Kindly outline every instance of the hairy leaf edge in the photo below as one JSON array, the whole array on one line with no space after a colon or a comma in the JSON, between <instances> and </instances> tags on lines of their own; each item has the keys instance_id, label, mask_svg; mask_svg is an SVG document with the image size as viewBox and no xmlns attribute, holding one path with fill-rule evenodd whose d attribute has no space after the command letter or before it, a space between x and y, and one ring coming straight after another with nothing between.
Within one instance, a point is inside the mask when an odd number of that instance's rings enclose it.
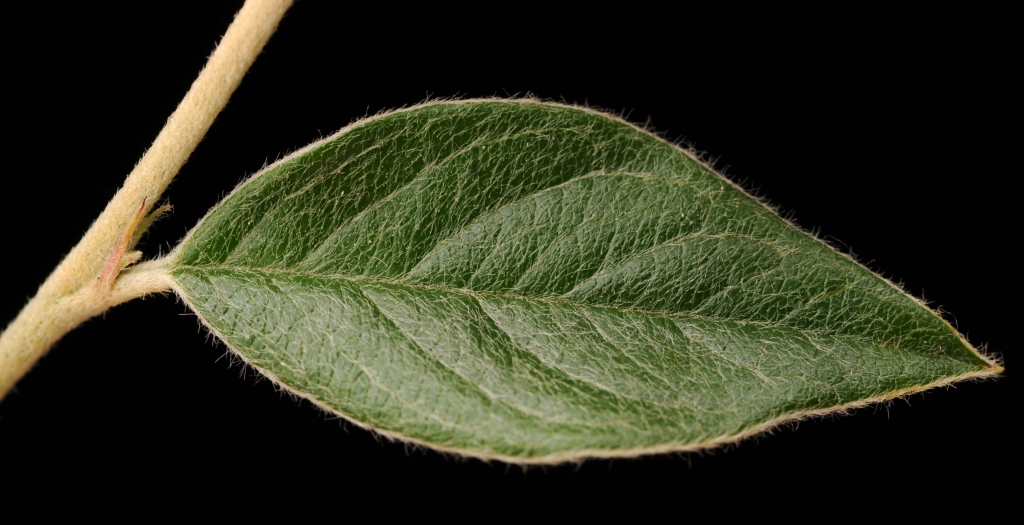
<instances>
[{"instance_id":1,"label":"hairy leaf edge","mask_svg":"<svg viewBox=\"0 0 1024 525\"><path fill-rule=\"evenodd\" d=\"M412 111L425 107L440 105L489 102L500 102L543 105L574 109L613 120L652 136L686 155L727 183L769 210L791 227L807 235L857 265L863 267L895 289L908 297L931 314L940 319L945 326L996 374L1003 372L1002 361L998 355L990 355L976 348L955 328L944 318L926 303L887 278L858 261L852 256L785 217L772 205L765 198L755 195L718 171L697 152L691 148L686 148L677 143L667 140L656 132L637 125L619 116L590 107L554 102L533 98L505 98L494 97L490 98L456 99L435 99L419 104L394 110L382 111L374 115L354 121L331 135L317 140L263 167L258 171L239 183L236 187L208 211L165 258L171 266L176 261L182 248L210 214L237 192L279 164L300 156L340 136L357 127L394 114Z\"/></svg>"},{"instance_id":2,"label":"hairy leaf edge","mask_svg":"<svg viewBox=\"0 0 1024 525\"><path fill-rule=\"evenodd\" d=\"M568 452L532 457L524 457L499 454L485 454L475 450L443 446L397 432L373 427L331 407L310 395L294 389L278 379L273 373L254 364L234 348L220 332L205 319L189 300L187 296L174 280L173 290L195 314L202 324L242 362L270 380L277 389L297 398L306 400L324 412L337 417L357 427L391 440L411 444L452 456L521 465L552 465L596 459L634 458L647 455L704 451L739 442L755 436L768 433L781 426L807 419L832 415L842 415L856 409L890 401L935 388L950 385L961 381L986 379L998 376L1003 370L1001 366L993 365L989 368L970 372L956 376L942 378L927 384L892 391L880 396L859 400L829 408L794 412L756 425L739 433L725 435L696 444L670 443L654 446L623 449L581 449Z\"/></svg>"},{"instance_id":3,"label":"hairy leaf edge","mask_svg":"<svg viewBox=\"0 0 1024 525\"><path fill-rule=\"evenodd\" d=\"M771 211L788 225L814 239L855 264L864 267L859 261L783 216L771 204L747 191L738 184L718 171L695 152L618 116L589 107L545 101L533 98L507 98L437 99L401 109L380 112L372 116L354 121L333 134L315 141L267 165L241 182L217 204L209 210L164 259L167 264L162 265L172 283L171 288L196 315L200 322L246 365L272 381L276 387L356 426L392 440L412 444L455 456L525 465L550 465L594 459L630 458L653 454L694 452L712 449L763 434L783 425L811 418L846 413L855 409L901 398L920 392L962 381L997 377L1004 370L998 357L988 355L977 349L947 321L924 302L883 276L867 268L871 273L911 299L932 315L936 316L968 348L980 359L986 363L987 368L941 379L925 384L893 391L880 396L859 400L829 408L795 412L756 425L739 433L726 435L695 444L668 444L619 450L587 449L528 458L498 454L483 454L477 451L442 446L396 432L376 428L359 421L322 403L312 396L293 389L281 381L272 373L253 364L229 344L226 339L195 307L170 273L183 247L211 213L237 192L279 164L300 156L328 142L357 127L393 114L412 111L428 106L488 102L499 102L553 106L574 109L608 118L655 137L689 157L730 185Z\"/></svg>"}]
</instances>

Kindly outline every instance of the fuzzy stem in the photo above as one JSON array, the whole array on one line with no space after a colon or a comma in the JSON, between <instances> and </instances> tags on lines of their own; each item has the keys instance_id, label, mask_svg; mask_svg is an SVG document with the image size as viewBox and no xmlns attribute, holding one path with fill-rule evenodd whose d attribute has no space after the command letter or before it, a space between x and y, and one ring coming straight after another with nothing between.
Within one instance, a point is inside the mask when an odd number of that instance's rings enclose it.
<instances>
[{"instance_id":1,"label":"fuzzy stem","mask_svg":"<svg viewBox=\"0 0 1024 525\"><path fill-rule=\"evenodd\" d=\"M121 302L150 293L169 290L170 281L160 264L141 265L121 275L111 287L95 286L95 282L143 202L145 214L149 211L203 137L276 28L292 0L247 0L202 71L151 146L128 176L124 184L79 242L41 286L36 294L0 336L0 400L50 347L66 333L86 320Z\"/></svg>"}]
</instances>

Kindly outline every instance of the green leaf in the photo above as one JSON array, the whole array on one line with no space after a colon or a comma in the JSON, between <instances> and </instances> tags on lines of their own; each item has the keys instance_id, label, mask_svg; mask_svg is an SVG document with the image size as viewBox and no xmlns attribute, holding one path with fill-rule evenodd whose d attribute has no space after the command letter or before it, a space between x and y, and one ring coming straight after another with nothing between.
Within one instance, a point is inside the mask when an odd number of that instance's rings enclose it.
<instances>
[{"instance_id":1,"label":"green leaf","mask_svg":"<svg viewBox=\"0 0 1024 525\"><path fill-rule=\"evenodd\" d=\"M756 433L784 421L884 399L996 370L937 315L881 278L793 226L680 149L618 119L588 110L524 100L447 102L426 105L364 120L271 166L242 185L203 220L177 250L171 272L179 292L211 329L248 363L287 389L334 413L386 435L461 454L517 462L543 462L703 448Z\"/></svg>"}]
</instances>

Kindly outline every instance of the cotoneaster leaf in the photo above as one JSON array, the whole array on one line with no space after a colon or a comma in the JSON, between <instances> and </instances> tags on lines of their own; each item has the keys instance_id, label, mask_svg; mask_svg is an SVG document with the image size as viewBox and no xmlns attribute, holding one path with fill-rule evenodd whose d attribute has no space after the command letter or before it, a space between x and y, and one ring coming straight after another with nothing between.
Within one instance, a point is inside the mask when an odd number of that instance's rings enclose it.
<instances>
[{"instance_id":1,"label":"cotoneaster leaf","mask_svg":"<svg viewBox=\"0 0 1024 525\"><path fill-rule=\"evenodd\" d=\"M204 219L173 254L170 269L178 292L216 335L245 361L287 389L332 412L383 434L466 455L527 463L698 449L741 438L791 419L885 399L964 378L991 374L994 368L937 315L883 279L791 225L677 147L616 118L585 109L528 101L437 102L364 120L273 165L245 182Z\"/></svg>"}]
</instances>

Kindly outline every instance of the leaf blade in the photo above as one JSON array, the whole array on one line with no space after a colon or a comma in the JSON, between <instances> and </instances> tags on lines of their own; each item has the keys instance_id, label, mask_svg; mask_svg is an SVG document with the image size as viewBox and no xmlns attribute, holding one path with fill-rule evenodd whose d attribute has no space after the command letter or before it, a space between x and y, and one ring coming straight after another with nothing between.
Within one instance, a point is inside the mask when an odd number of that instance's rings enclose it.
<instances>
[{"instance_id":1,"label":"leaf blade","mask_svg":"<svg viewBox=\"0 0 1024 525\"><path fill-rule=\"evenodd\" d=\"M699 448L740 436L775 421L883 397L987 370L988 364L937 316L880 278L798 230L676 148L613 118L576 108L529 102L470 101L423 106L366 121L267 169L231 195L184 241L172 272L181 293L207 324L250 364L325 407L372 428L447 450L514 461L554 461L584 455L626 455L647 451Z\"/></svg>"}]
</instances>

